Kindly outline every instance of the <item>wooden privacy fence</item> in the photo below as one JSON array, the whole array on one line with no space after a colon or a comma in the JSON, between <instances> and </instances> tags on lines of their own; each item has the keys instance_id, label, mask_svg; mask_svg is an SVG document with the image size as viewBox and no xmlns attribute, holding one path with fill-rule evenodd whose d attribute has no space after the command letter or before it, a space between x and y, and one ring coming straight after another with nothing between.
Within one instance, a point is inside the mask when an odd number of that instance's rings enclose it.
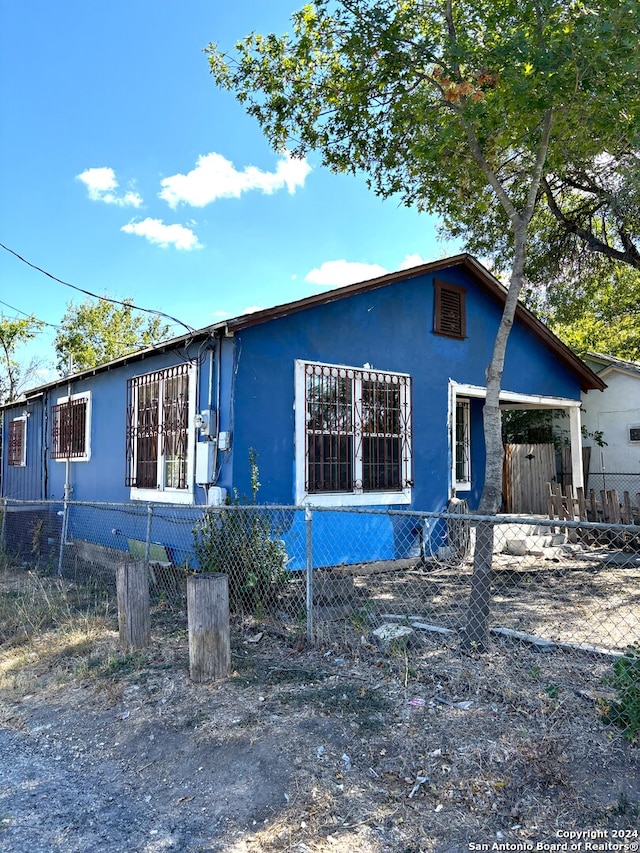
<instances>
[{"instance_id":1,"label":"wooden privacy fence","mask_svg":"<svg viewBox=\"0 0 640 853\"><path fill-rule=\"evenodd\" d=\"M621 499L617 490L597 490L591 489L587 492L582 488L573 489L571 485L565 486L564 494L561 484L547 483L547 511L550 519L597 522L629 525L640 524L640 493L635 494L635 505L628 491L624 491Z\"/></svg>"},{"instance_id":2,"label":"wooden privacy fence","mask_svg":"<svg viewBox=\"0 0 640 853\"><path fill-rule=\"evenodd\" d=\"M548 506L548 483L558 480L566 487L572 485L572 464L571 447L561 447L561 473L557 473L556 450L553 444L506 444L503 468L503 490L504 512L511 514L526 514L544 515ZM586 478L589 472L591 447L582 447L583 470Z\"/></svg>"},{"instance_id":3,"label":"wooden privacy fence","mask_svg":"<svg viewBox=\"0 0 640 853\"><path fill-rule=\"evenodd\" d=\"M554 444L507 444L505 448L503 468L503 495L505 512L513 514L524 513L539 515L544 514L546 505L545 482L555 477L556 468Z\"/></svg>"}]
</instances>

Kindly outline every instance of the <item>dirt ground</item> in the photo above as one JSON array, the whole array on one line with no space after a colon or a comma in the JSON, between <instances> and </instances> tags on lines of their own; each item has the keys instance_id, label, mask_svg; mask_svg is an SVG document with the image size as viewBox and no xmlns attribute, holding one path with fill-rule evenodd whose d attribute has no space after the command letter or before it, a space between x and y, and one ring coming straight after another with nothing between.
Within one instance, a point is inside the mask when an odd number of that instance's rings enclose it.
<instances>
[{"instance_id":1,"label":"dirt ground","mask_svg":"<svg viewBox=\"0 0 640 853\"><path fill-rule=\"evenodd\" d=\"M604 548L577 549L566 553L551 550L543 557L495 555L491 611L493 624L561 644L583 644L603 649L624 651L629 644L640 644L640 558L638 553ZM441 563L371 574L365 573L355 579L355 591L362 594L361 606L379 621L392 614L452 628L465 624L467 603L471 585L472 561L469 557L462 565L447 566Z\"/></svg>"},{"instance_id":2,"label":"dirt ground","mask_svg":"<svg viewBox=\"0 0 640 853\"><path fill-rule=\"evenodd\" d=\"M488 655L463 654L455 637L415 631L405 643L380 644L364 630L309 648L298 630L284 631L254 619L233 623L232 674L225 682L202 685L189 680L187 635L184 617L159 608L153 612L153 648L143 653L120 653L113 612L66 631L43 627L28 641L6 640L0 647L0 846L10 853L101 851L108 853L296 851L366 853L456 853L472 849L533 849L565 843L568 831L589 832L614 844L626 832L626 849L633 850L640 821L640 767L638 749L603 719L611 691L602 680L611 670L610 659L566 651L541 652L508 638L496 638Z\"/></svg>"}]
</instances>

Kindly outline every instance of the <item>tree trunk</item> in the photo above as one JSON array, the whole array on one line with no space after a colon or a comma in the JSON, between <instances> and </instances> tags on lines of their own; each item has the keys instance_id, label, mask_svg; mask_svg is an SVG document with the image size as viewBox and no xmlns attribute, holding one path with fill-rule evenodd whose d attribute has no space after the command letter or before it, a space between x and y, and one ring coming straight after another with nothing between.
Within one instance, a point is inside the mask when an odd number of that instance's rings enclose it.
<instances>
[{"instance_id":1,"label":"tree trunk","mask_svg":"<svg viewBox=\"0 0 640 853\"><path fill-rule=\"evenodd\" d=\"M492 360L486 371L486 397L483 415L486 461L485 481L479 507L479 514L489 517L477 524L472 583L463 638L463 646L470 650L485 651L488 644L489 622L491 603L491 585L493 574L493 555L494 523L490 518L496 515L500 508L502 500L503 450L499 401L507 342L512 328L524 274L524 255L526 235L526 224L520 221L514 228L515 246L510 284L494 346Z\"/></svg>"},{"instance_id":2,"label":"tree trunk","mask_svg":"<svg viewBox=\"0 0 640 853\"><path fill-rule=\"evenodd\" d=\"M463 634L463 646L470 651L484 652L488 649L489 619L491 607L491 584L493 577L494 522L490 519L477 522L474 555L474 562L471 589L468 606L466 624Z\"/></svg>"}]
</instances>

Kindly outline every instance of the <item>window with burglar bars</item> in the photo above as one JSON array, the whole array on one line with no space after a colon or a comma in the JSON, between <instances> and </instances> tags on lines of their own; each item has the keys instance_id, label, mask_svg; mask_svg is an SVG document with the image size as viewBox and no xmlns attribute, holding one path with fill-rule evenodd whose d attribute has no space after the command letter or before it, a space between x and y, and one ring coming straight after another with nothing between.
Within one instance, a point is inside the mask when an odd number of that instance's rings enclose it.
<instances>
[{"instance_id":1,"label":"window with burglar bars","mask_svg":"<svg viewBox=\"0 0 640 853\"><path fill-rule=\"evenodd\" d=\"M456 487L461 490L469 489L471 484L470 443L470 400L456 400L455 434L455 469Z\"/></svg>"},{"instance_id":2,"label":"window with burglar bars","mask_svg":"<svg viewBox=\"0 0 640 853\"><path fill-rule=\"evenodd\" d=\"M367 493L400 492L411 487L411 426L410 377L405 375L312 363L304 363L305 423L305 490L307 494L338 493L362 494Z\"/></svg>"},{"instance_id":3,"label":"window with burglar bars","mask_svg":"<svg viewBox=\"0 0 640 853\"><path fill-rule=\"evenodd\" d=\"M89 433L88 424L89 394L71 396L62 400L51 408L51 458L55 460L78 460L86 461L89 455L88 444Z\"/></svg>"},{"instance_id":4,"label":"window with burglar bars","mask_svg":"<svg viewBox=\"0 0 640 853\"><path fill-rule=\"evenodd\" d=\"M20 417L9 422L8 439L8 465L21 467L26 465L26 417Z\"/></svg>"},{"instance_id":5,"label":"window with burglar bars","mask_svg":"<svg viewBox=\"0 0 640 853\"><path fill-rule=\"evenodd\" d=\"M126 448L127 470L126 485L137 488L162 490L169 489L185 490L190 485L187 481L189 422L189 363L183 364L129 379L127 383L127 397Z\"/></svg>"}]
</instances>

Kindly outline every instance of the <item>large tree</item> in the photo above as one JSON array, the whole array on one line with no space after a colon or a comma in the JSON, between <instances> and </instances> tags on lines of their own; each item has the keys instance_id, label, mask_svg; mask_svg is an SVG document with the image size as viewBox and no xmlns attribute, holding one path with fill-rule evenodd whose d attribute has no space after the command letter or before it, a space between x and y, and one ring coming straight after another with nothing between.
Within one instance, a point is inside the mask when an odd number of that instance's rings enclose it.
<instances>
[{"instance_id":1,"label":"large tree","mask_svg":"<svg viewBox=\"0 0 640 853\"><path fill-rule=\"evenodd\" d=\"M34 339L44 324L33 316L29 316L21 319L6 317L0 314L0 403L9 402L19 397L21 391L34 379L36 372L42 363L37 359L32 359L26 363L19 360L18 355L19 348Z\"/></svg>"},{"instance_id":2,"label":"large tree","mask_svg":"<svg viewBox=\"0 0 640 853\"><path fill-rule=\"evenodd\" d=\"M69 369L70 359L74 370L87 369L155 344L168 336L169 328L158 315L145 316L134 310L130 299L117 303L113 300L88 298L79 304L69 303L54 342L58 369L62 374Z\"/></svg>"},{"instance_id":3,"label":"large tree","mask_svg":"<svg viewBox=\"0 0 640 853\"><path fill-rule=\"evenodd\" d=\"M621 227L612 221L612 211L604 203L596 216L592 215L579 234L557 220L549 209L547 196L543 193L529 227L528 248L525 269L525 281L521 298L561 339L580 355L593 351L631 360L640 360L640 269L636 262L636 246L638 239L630 227L625 232L627 249L623 248L620 236ZM456 235L463 240L470 251L492 259L497 271L509 268L513 245L500 212L495 210L493 218L485 217L482 221L457 224Z\"/></svg>"},{"instance_id":4,"label":"large tree","mask_svg":"<svg viewBox=\"0 0 640 853\"><path fill-rule=\"evenodd\" d=\"M530 227L527 272L534 284L559 276L563 280L588 268L597 269L604 259L640 270L640 128L638 124L639 104L633 104L634 93L629 94L629 108L635 119L627 121L620 129L623 150L618 152L604 151L589 157L588 162L581 162L578 154L573 158L569 154L565 164L556 165L553 171L548 164L541 182L540 199ZM450 230L463 239L472 250L492 257L500 268L508 267L512 254L512 245L503 210L493 208L489 216L471 217L450 224Z\"/></svg>"},{"instance_id":5,"label":"large tree","mask_svg":"<svg viewBox=\"0 0 640 853\"><path fill-rule=\"evenodd\" d=\"M296 156L317 150L324 164L336 171L365 172L374 191L382 196L399 196L405 204L440 214L446 224L474 221L499 209L507 224L511 246L509 288L491 362L487 367L484 424L487 465L479 511L490 516L500 507L502 487L502 455L499 397L507 343L523 281L529 227L547 173L554 173L574 151L585 161L610 147L632 120L624 111L629 88L636 86L638 59L623 52L621 40L638 39L638 0L506 0L319 0L293 15L292 35L248 35L230 56L209 45L210 68L217 83L231 90L258 121L274 149L290 148ZM482 647L486 641L493 527L478 527L468 639Z\"/></svg>"},{"instance_id":6,"label":"large tree","mask_svg":"<svg viewBox=\"0 0 640 853\"><path fill-rule=\"evenodd\" d=\"M546 207L556 226L558 249L571 249L580 240L590 251L634 268L640 272L640 149L640 128L631 126L632 134L622 135L619 150L606 149L597 156L584 162L569 162L563 170L545 175L542 185ZM627 97L631 102L635 96L635 112L637 117L640 95L638 86ZM638 52L637 42L630 50Z\"/></svg>"},{"instance_id":7,"label":"large tree","mask_svg":"<svg viewBox=\"0 0 640 853\"><path fill-rule=\"evenodd\" d=\"M571 290L568 286L557 286L546 291L538 309L547 323L558 336L573 349L581 355L591 352L602 353L633 361L640 361L640 271L622 263L608 262L586 271Z\"/></svg>"}]
</instances>

